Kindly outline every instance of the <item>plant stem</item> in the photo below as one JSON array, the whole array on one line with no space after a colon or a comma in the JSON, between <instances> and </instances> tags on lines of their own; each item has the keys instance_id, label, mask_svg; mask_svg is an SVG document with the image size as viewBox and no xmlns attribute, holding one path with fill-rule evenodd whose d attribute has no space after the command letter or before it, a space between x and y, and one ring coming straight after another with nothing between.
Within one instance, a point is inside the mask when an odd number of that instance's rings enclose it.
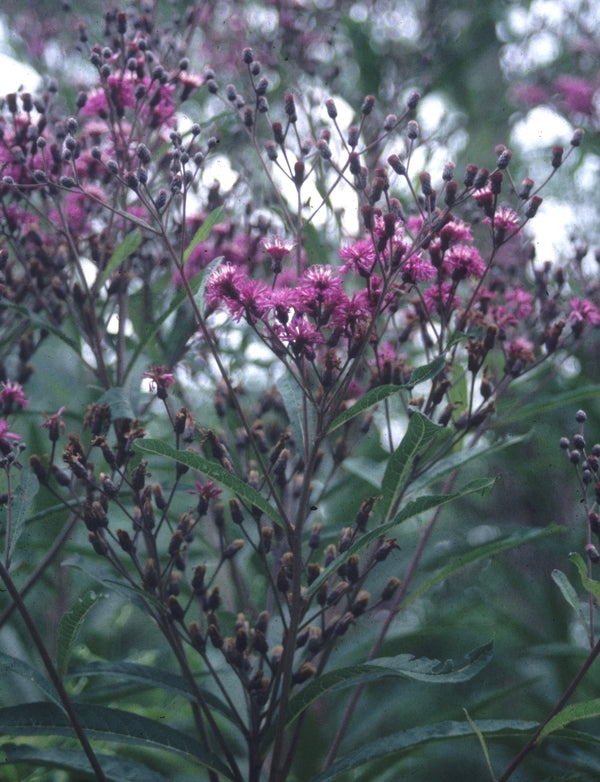
<instances>
[{"instance_id":1,"label":"plant stem","mask_svg":"<svg viewBox=\"0 0 600 782\"><path fill-rule=\"evenodd\" d=\"M90 744L82 724L75 710L70 698L54 665L32 617L28 611L21 597L17 588L4 566L0 561L0 576L23 619L31 637L35 644L50 678L59 696L70 722L99 782L107 782L98 760Z\"/></svg>"}]
</instances>

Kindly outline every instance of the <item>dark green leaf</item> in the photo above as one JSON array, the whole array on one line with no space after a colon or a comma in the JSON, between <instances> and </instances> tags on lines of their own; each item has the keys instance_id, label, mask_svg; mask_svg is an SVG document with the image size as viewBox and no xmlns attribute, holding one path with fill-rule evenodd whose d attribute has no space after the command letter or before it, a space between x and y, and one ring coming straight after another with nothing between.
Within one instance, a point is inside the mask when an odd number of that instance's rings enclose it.
<instances>
[{"instance_id":1,"label":"dark green leaf","mask_svg":"<svg viewBox=\"0 0 600 782\"><path fill-rule=\"evenodd\" d=\"M376 659L370 662L328 672L311 681L300 693L292 698L288 707L286 725L290 724L314 702L327 693L348 687L354 687L385 678L404 678L431 684L453 684L466 681L474 677L492 660L493 644L490 642L469 652L465 659L456 665L450 660L442 663L438 660L419 658L406 654L399 655L395 657ZM273 730L265 739L265 747L273 739Z\"/></svg>"},{"instance_id":2,"label":"dark green leaf","mask_svg":"<svg viewBox=\"0 0 600 782\"><path fill-rule=\"evenodd\" d=\"M112 272L118 268L124 260L134 253L142 242L142 235L140 229L136 228L125 236L123 240L115 250L112 255L110 260L104 270L101 272L94 285L95 289L99 290Z\"/></svg>"},{"instance_id":3,"label":"dark green leaf","mask_svg":"<svg viewBox=\"0 0 600 782\"><path fill-rule=\"evenodd\" d=\"M90 740L107 741L147 748L161 749L185 755L203 766L213 769L228 779L232 779L231 773L225 764L213 754L207 751L193 738L160 722L125 711L102 706L77 703L75 709ZM71 737L75 735L67 716L54 704L38 702L0 709L0 730L3 734L16 736L35 735L51 736L56 735Z\"/></svg>"},{"instance_id":4,"label":"dark green leaf","mask_svg":"<svg viewBox=\"0 0 600 782\"><path fill-rule=\"evenodd\" d=\"M468 722L449 721L441 723L418 727L378 739L356 750L341 758L327 769L313 778L310 782L328 782L343 772L357 768L368 762L381 759L391 755L398 757L433 741L443 741L471 736L475 739L476 735ZM481 734L490 737L534 731L538 724L530 721L508 720L478 720L478 729Z\"/></svg>"},{"instance_id":5,"label":"dark green leaf","mask_svg":"<svg viewBox=\"0 0 600 782\"><path fill-rule=\"evenodd\" d=\"M89 775L90 780L95 778L88 759L83 750L70 749L65 747L57 748L39 748L21 744L17 745L6 744L0 747L0 752L6 757L0 766L8 766L16 764L20 764L62 769L66 771L73 772L78 780L82 779L81 774ZM168 782L167 778L136 761L112 755L96 754L97 759L108 782Z\"/></svg>"},{"instance_id":6,"label":"dark green leaf","mask_svg":"<svg viewBox=\"0 0 600 782\"><path fill-rule=\"evenodd\" d=\"M250 505L255 505L261 510L274 522L285 529L285 524L276 509L269 504L260 493L253 489L238 477L230 473L218 464L203 457L199 454L189 451L181 451L174 448L160 440L152 439L145 439L136 441L136 449L148 453L152 453L182 463L193 469L206 475L231 490Z\"/></svg>"},{"instance_id":7,"label":"dark green leaf","mask_svg":"<svg viewBox=\"0 0 600 782\"><path fill-rule=\"evenodd\" d=\"M183 260L185 264L193 251L198 244L208 238L213 227L222 221L224 217L225 211L223 206L219 206L208 215L201 226L197 230L194 236L183 254Z\"/></svg>"},{"instance_id":8,"label":"dark green leaf","mask_svg":"<svg viewBox=\"0 0 600 782\"><path fill-rule=\"evenodd\" d=\"M378 509L382 514L384 523L388 521L411 476L415 460L420 451L433 439L438 432L444 432L443 428L436 426L425 416L416 410L409 419L407 430L399 446L390 456L382 482L382 489L381 505Z\"/></svg>"},{"instance_id":9,"label":"dark green leaf","mask_svg":"<svg viewBox=\"0 0 600 782\"><path fill-rule=\"evenodd\" d=\"M580 554L576 552L569 554L569 559L574 563L578 570L584 588L594 596L597 601L600 601L600 582L590 578L589 579L587 566Z\"/></svg>"},{"instance_id":10,"label":"dark green leaf","mask_svg":"<svg viewBox=\"0 0 600 782\"><path fill-rule=\"evenodd\" d=\"M398 514L389 522L375 527L359 537L327 567L307 589L307 597L315 594L324 582L348 559L352 556L399 524L419 514L468 495L476 493L485 493L491 490L496 479L484 478L473 480L460 491L452 494L421 497L406 504Z\"/></svg>"},{"instance_id":11,"label":"dark green leaf","mask_svg":"<svg viewBox=\"0 0 600 782\"><path fill-rule=\"evenodd\" d=\"M48 698L62 709L62 704L58 695L52 683L47 679L36 669L31 666L25 661L4 653L0 651L0 669L4 672L17 675L35 684Z\"/></svg>"},{"instance_id":12,"label":"dark green leaf","mask_svg":"<svg viewBox=\"0 0 600 782\"><path fill-rule=\"evenodd\" d=\"M388 384L376 387L368 391L357 401L350 407L338 416L337 416L328 429L328 433L331 433L372 406L401 391L405 386Z\"/></svg>"},{"instance_id":13,"label":"dark green leaf","mask_svg":"<svg viewBox=\"0 0 600 782\"><path fill-rule=\"evenodd\" d=\"M106 404L110 407L111 420L115 420L121 418L133 419L135 416L131 403L131 398L130 389L124 388L114 387L105 392L98 400L97 404Z\"/></svg>"},{"instance_id":14,"label":"dark green leaf","mask_svg":"<svg viewBox=\"0 0 600 782\"><path fill-rule=\"evenodd\" d=\"M309 446L315 431L314 414L314 409L310 401L306 398L295 379L286 371L278 381L277 386L292 428L292 433L300 453L304 453L305 447ZM305 414L304 403L306 403L306 419Z\"/></svg>"},{"instance_id":15,"label":"dark green leaf","mask_svg":"<svg viewBox=\"0 0 600 782\"><path fill-rule=\"evenodd\" d=\"M184 678L161 668L126 662L107 663L93 662L82 667L72 668L67 678L84 677L115 677L121 680L164 690L193 702L197 699L194 693ZM235 723L235 717L227 705L221 701L209 691L200 688L203 698L211 708L219 712L229 720Z\"/></svg>"},{"instance_id":16,"label":"dark green leaf","mask_svg":"<svg viewBox=\"0 0 600 782\"><path fill-rule=\"evenodd\" d=\"M94 590L86 590L74 603L69 610L64 613L59 622L57 636L57 669L60 676L64 676L67 669L72 649L87 614L105 595Z\"/></svg>"},{"instance_id":17,"label":"dark green leaf","mask_svg":"<svg viewBox=\"0 0 600 782\"><path fill-rule=\"evenodd\" d=\"M540 743L545 737L554 732L565 727L575 721L586 719L596 718L600 716L600 698L596 698L588 701L567 705L545 725L538 738L537 743Z\"/></svg>"},{"instance_id":18,"label":"dark green leaf","mask_svg":"<svg viewBox=\"0 0 600 782\"><path fill-rule=\"evenodd\" d=\"M5 560L9 562L12 554L24 529L34 499L39 489L39 483L32 469L27 465L21 472L21 476L18 484L15 489L11 507L11 525L10 534L5 541L6 551Z\"/></svg>"},{"instance_id":19,"label":"dark green leaf","mask_svg":"<svg viewBox=\"0 0 600 782\"><path fill-rule=\"evenodd\" d=\"M542 529L528 530L516 533L508 537L497 540L485 545L476 546L473 550L454 558L445 566L413 591L403 603L404 607L415 601L436 585L442 582L455 573L479 560L488 558L502 552L552 534L564 534L566 528L556 525L552 525Z\"/></svg>"},{"instance_id":20,"label":"dark green leaf","mask_svg":"<svg viewBox=\"0 0 600 782\"><path fill-rule=\"evenodd\" d=\"M552 578L557 585L566 601L574 611L579 621L585 629L588 625L586 616L582 608L578 594L566 575L558 569L554 569L551 574Z\"/></svg>"}]
</instances>

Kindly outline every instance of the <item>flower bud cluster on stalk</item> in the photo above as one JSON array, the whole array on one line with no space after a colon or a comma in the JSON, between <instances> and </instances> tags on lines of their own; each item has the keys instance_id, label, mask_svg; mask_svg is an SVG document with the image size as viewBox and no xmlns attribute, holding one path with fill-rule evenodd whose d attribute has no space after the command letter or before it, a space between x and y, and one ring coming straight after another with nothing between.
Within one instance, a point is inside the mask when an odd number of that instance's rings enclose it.
<instances>
[{"instance_id":1,"label":"flower bud cluster on stalk","mask_svg":"<svg viewBox=\"0 0 600 782\"><path fill-rule=\"evenodd\" d=\"M139 600L164 637L191 688L202 743L226 757L236 781L241 777L227 739L191 671L206 673L247 743L251 782L258 782L267 754L264 743L274 733L271 782L283 782L291 766L302 719L290 728L284 722L291 696L324 672L346 636L396 613L407 562L391 527L374 532L398 513L411 485L460 444L491 429L502 397L518 378L571 354L600 322L600 314L578 256L561 266L539 261L527 232L542 207L541 185L511 173L512 151L501 145L462 171L450 160L439 170L415 171L416 152L423 143L418 117L420 94L413 90L388 113L381 113L376 96L365 96L344 128L334 96L325 100L322 120L291 86L272 91L269 66L243 41L238 57L243 87L221 82L218 65L197 68L185 50L185 30L200 22L193 16L161 43L147 13L132 18L117 10L107 14L105 44L90 45L85 27L79 35L96 80L78 91L70 112L52 82L38 96L23 92L4 96L0 116L0 406L0 462L9 482L3 500L10 506L19 472L27 466L18 423L32 414L28 389L44 344L62 334L65 349L74 350L97 397L82 411L65 388L64 406L39 421L46 435L27 462L39 485L84 528L88 547ZM424 420L444 436L415 455L404 483L383 510L385 486L338 505L331 499L345 483L365 442L376 442L387 458L402 442L392 417ZM597 445L587 453L582 433L563 445L586 488L596 482ZM208 169L227 139L237 181L223 189ZM547 155L548 182L583 141L577 130L568 149L556 146ZM595 504L588 514L588 558L600 559L590 534L599 532ZM243 159L254 154L263 179L256 186ZM204 116L195 116L198 94L204 98Z\"/></svg>"}]
</instances>

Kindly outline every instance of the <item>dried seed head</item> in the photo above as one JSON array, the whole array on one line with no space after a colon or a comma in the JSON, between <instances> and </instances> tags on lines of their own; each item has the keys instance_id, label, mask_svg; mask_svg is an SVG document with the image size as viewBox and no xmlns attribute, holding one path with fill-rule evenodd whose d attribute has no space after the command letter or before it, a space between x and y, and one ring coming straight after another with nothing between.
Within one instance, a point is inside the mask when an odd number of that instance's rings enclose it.
<instances>
[{"instance_id":1,"label":"dried seed head","mask_svg":"<svg viewBox=\"0 0 600 782\"><path fill-rule=\"evenodd\" d=\"M295 684L299 684L303 683L317 674L317 669L312 664L308 663L303 663L300 667L292 676L292 682Z\"/></svg>"},{"instance_id":2,"label":"dried seed head","mask_svg":"<svg viewBox=\"0 0 600 782\"><path fill-rule=\"evenodd\" d=\"M400 579L393 577L388 580L381 594L381 600L386 601L390 599L394 594L401 583Z\"/></svg>"}]
</instances>

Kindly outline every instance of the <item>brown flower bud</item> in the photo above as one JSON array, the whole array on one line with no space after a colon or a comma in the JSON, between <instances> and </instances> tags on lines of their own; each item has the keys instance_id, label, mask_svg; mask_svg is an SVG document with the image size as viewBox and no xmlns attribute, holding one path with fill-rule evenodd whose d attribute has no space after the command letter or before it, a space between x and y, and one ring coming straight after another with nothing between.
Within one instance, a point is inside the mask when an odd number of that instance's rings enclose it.
<instances>
[{"instance_id":1,"label":"brown flower bud","mask_svg":"<svg viewBox=\"0 0 600 782\"><path fill-rule=\"evenodd\" d=\"M303 663L300 667L292 676L292 682L295 684L301 684L316 675L317 669L312 664L308 663Z\"/></svg>"}]
</instances>

